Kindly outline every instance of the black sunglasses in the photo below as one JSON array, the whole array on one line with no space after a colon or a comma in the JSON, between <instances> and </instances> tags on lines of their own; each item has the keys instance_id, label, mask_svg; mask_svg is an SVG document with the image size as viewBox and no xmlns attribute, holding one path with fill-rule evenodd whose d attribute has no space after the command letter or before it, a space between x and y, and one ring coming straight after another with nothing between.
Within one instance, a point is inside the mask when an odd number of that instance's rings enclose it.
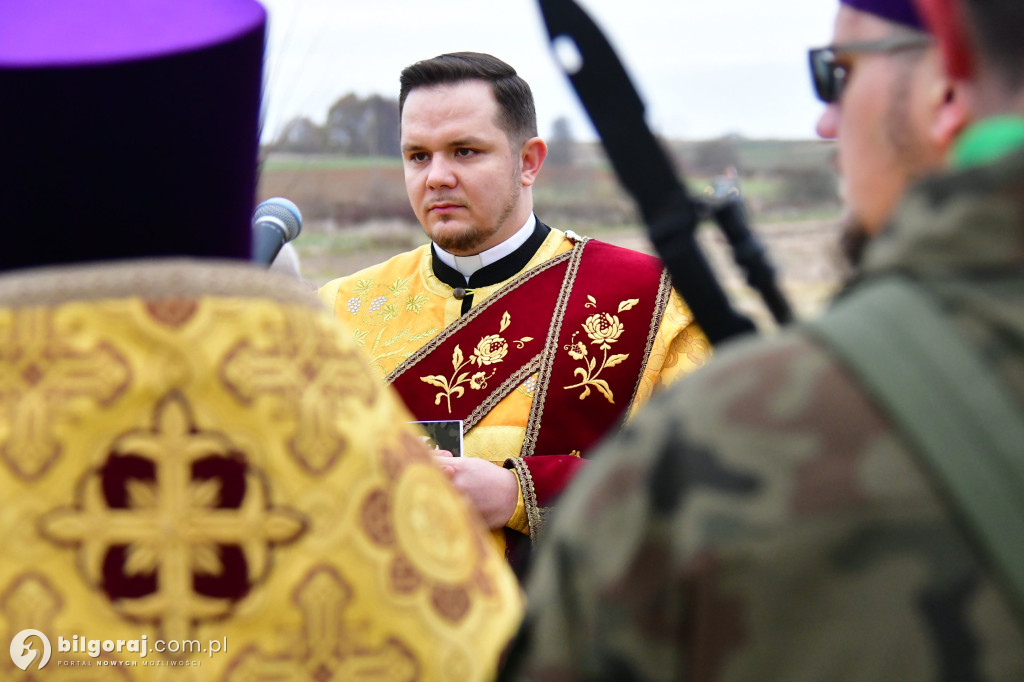
<instances>
[{"instance_id":1,"label":"black sunglasses","mask_svg":"<svg viewBox=\"0 0 1024 682\"><path fill-rule=\"evenodd\" d=\"M905 50L924 48L931 44L931 37L926 35L908 35L893 37L876 41L851 43L812 49L808 51L812 80L816 96L826 104L838 103L849 75L849 69L837 63L836 55L847 53L893 53Z\"/></svg>"}]
</instances>

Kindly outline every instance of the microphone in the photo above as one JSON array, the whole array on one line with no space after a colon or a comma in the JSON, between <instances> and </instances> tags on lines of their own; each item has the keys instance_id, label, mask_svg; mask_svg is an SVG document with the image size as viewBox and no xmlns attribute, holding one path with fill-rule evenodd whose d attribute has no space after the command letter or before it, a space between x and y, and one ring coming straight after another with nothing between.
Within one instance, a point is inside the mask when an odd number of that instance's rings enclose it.
<instances>
[{"instance_id":1,"label":"microphone","mask_svg":"<svg viewBox=\"0 0 1024 682\"><path fill-rule=\"evenodd\" d=\"M290 200L280 197L274 197L261 202L254 213L252 225L253 231L252 262L270 266L283 245L298 236L301 231L302 218L299 208Z\"/></svg>"}]
</instances>

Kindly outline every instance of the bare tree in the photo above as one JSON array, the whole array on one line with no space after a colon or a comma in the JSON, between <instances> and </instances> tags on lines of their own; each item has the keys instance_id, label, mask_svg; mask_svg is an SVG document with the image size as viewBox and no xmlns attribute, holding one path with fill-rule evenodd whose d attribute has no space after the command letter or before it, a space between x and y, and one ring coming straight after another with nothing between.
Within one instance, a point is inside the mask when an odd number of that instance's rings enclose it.
<instances>
[{"instance_id":1,"label":"bare tree","mask_svg":"<svg viewBox=\"0 0 1024 682\"><path fill-rule=\"evenodd\" d=\"M398 156L400 152L398 128L399 124L397 100L388 100L379 95L373 95L365 99L361 98L353 93L349 93L337 101L329 110L325 127L326 146L328 150L350 155L371 156Z\"/></svg>"},{"instance_id":2,"label":"bare tree","mask_svg":"<svg viewBox=\"0 0 1024 682\"><path fill-rule=\"evenodd\" d=\"M272 148L276 151L304 153L315 153L324 151L325 145L325 138L324 129L308 118L304 117L297 117L288 121L284 126L273 143Z\"/></svg>"},{"instance_id":3,"label":"bare tree","mask_svg":"<svg viewBox=\"0 0 1024 682\"><path fill-rule=\"evenodd\" d=\"M548 142L548 150L547 163L558 166L567 166L573 164L575 142L569 119L563 115L554 120L552 134Z\"/></svg>"}]
</instances>

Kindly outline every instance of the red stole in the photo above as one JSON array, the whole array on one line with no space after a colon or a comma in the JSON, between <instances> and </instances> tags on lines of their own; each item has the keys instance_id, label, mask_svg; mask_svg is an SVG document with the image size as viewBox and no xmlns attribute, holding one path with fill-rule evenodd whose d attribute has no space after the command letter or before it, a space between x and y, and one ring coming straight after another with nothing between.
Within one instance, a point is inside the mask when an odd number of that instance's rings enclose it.
<instances>
[{"instance_id":1,"label":"red stole","mask_svg":"<svg viewBox=\"0 0 1024 682\"><path fill-rule=\"evenodd\" d=\"M579 455L592 445L624 415L634 398L671 290L661 263L655 258L593 240L581 239L572 249L520 275L448 327L387 376L418 420L462 419L468 432L499 402L535 373L538 381L521 455Z\"/></svg>"}]
</instances>

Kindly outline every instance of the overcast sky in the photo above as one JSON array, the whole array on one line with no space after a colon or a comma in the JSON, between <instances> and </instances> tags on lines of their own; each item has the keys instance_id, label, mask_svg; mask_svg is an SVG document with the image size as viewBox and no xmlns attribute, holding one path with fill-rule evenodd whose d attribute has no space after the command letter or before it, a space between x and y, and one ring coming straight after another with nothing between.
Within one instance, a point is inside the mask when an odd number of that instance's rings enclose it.
<instances>
[{"instance_id":1,"label":"overcast sky","mask_svg":"<svg viewBox=\"0 0 1024 682\"><path fill-rule=\"evenodd\" d=\"M657 132L670 138L705 139L732 133L759 138L812 138L821 105L813 98L807 73L806 49L829 42L836 0L577 0L610 38L647 105L648 121ZM534 0L382 0L354 2L347 0L261 0L268 10L270 31L267 61L264 140L269 142L287 120L302 114L321 124L332 102L349 92L397 97L399 71L410 63L446 52L469 50L488 52L512 64L530 84L535 94L541 135L550 135L553 120L568 115L577 139L596 137L568 82L552 57L538 6Z\"/></svg>"}]
</instances>

